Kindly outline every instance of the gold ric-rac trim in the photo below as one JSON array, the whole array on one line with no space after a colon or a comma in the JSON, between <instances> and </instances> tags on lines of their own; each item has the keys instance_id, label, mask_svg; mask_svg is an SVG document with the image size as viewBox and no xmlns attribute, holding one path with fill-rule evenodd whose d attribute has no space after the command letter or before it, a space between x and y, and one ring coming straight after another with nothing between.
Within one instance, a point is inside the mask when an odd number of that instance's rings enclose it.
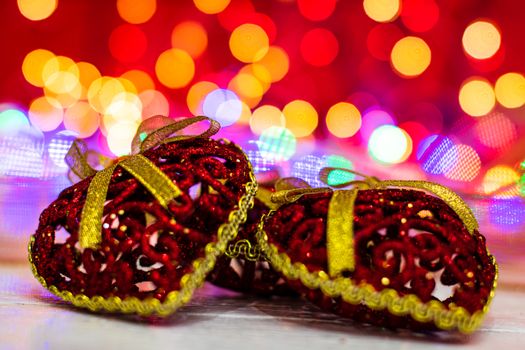
<instances>
[{"instance_id":1,"label":"gold ric-rac trim","mask_svg":"<svg viewBox=\"0 0 525 350\"><path fill-rule=\"evenodd\" d=\"M32 235L29 245L29 261L34 275L41 284L52 293L64 300L76 306L88 309L92 311L102 311L128 313L136 313L143 316L155 314L161 316L167 316L171 314L177 309L187 303L196 289L203 284L208 274L214 267L217 259L226 249L229 242L236 237L239 227L247 219L247 211L253 206L253 202L257 188L257 183L252 171L250 175L251 181L245 185L246 192L238 203L238 208L230 213L228 222L221 225L218 230L218 239L216 243L210 242L205 246L205 257L193 260L193 271L181 277L181 290L173 291L168 294L164 303L154 298L149 298L142 300L135 297L107 297L97 296L89 297L83 294L74 294L68 291L61 291L55 285L48 286L44 278L39 275L34 264L32 256L32 247L35 239Z\"/></svg>"},{"instance_id":2,"label":"gold ric-rac trim","mask_svg":"<svg viewBox=\"0 0 525 350\"><path fill-rule=\"evenodd\" d=\"M405 316L409 315L415 320L422 323L433 322L439 329L446 330L456 329L465 334L471 333L479 327L485 315L488 311L492 300L494 296L497 283L498 269L494 257L490 254L490 258L496 269L495 279L486 305L481 310L471 314L463 307L455 307L449 306L450 310L441 302L434 300L425 303L421 301L417 295L413 294L400 296L395 289L387 288L377 292L371 284L365 283L355 284L349 278L339 277L332 280L325 271L310 272L304 264L298 262L292 263L290 257L285 253L279 253L277 246L268 242L268 237L264 229L264 220L270 213L262 217L257 234L257 240L262 251L270 262L273 268L291 280L300 280L303 285L311 289L319 289L326 295L332 298L340 297L346 302L354 305L363 304L373 310L386 310L390 313L397 316Z\"/></svg>"},{"instance_id":3,"label":"gold ric-rac trim","mask_svg":"<svg viewBox=\"0 0 525 350\"><path fill-rule=\"evenodd\" d=\"M262 260L263 258L261 254L259 246L251 243L248 239L243 239L229 244L226 251L225 250L225 255L230 258L233 259L240 257L245 259L249 261L254 261L256 262Z\"/></svg>"}]
</instances>

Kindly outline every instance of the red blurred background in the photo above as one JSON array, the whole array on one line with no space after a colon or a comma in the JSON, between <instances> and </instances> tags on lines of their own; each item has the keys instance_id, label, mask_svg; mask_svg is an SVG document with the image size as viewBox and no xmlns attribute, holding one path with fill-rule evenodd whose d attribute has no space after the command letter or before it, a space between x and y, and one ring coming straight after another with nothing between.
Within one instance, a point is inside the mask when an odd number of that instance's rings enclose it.
<instances>
[{"instance_id":1,"label":"red blurred background","mask_svg":"<svg viewBox=\"0 0 525 350\"><path fill-rule=\"evenodd\" d=\"M0 181L4 185L3 200L19 183L31 188L31 181L58 181L50 187L63 188L66 169L62 159L73 136L81 135L95 148L109 155L123 155L139 122L157 112L176 117L204 113L226 125L221 133L244 146L258 173L276 166L282 174L302 177L317 186L317 169L326 165L351 167L384 177L426 179L443 183L462 193L469 200L480 222L496 237L521 237L525 227L525 87L524 4L518 0L439 0L271 0L172 0L75 0L13 0L0 2L2 40L0 99ZM34 85L30 78L42 79L43 73L30 65L25 75L22 65L39 48L77 62L87 62L96 67L98 77L122 87L115 79L130 85L126 100L100 107L87 96L93 80L80 87L82 97L64 101L44 83ZM13 220L2 225L0 232L15 234L32 229ZM222 98L208 113L202 109L215 88L221 88ZM245 24L253 24L258 31L247 33L235 44L234 33ZM14 125L27 125L32 132L13 141ZM240 57L256 45L265 46L262 54L244 59ZM18 201L1 213L17 217L16 207L25 207ZM482 23L491 27L493 32L476 31L472 25ZM139 104L138 117L126 121L126 113L135 111L133 103ZM47 190L38 207L44 207L55 193ZM53 114L37 111L35 100L53 110ZM269 46L282 55L277 58L265 56ZM183 57L184 64L170 56L175 49ZM406 39L409 46L396 53L395 48ZM50 93L60 101L59 106L50 106ZM165 52L169 58L164 68L158 68ZM477 38L464 42L470 28ZM144 91L155 101L146 107ZM468 91L465 87L472 81L479 85ZM458 101L463 90L463 105ZM336 113L333 106L344 108ZM88 114L76 115L80 109Z\"/></svg>"}]
</instances>

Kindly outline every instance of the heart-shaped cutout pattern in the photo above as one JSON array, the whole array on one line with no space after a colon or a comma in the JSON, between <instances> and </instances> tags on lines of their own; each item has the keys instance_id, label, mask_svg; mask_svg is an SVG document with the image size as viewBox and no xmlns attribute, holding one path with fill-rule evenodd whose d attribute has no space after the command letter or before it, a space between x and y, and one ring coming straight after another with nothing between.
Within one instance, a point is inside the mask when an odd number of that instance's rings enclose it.
<instances>
[{"instance_id":1,"label":"heart-shaped cutout pattern","mask_svg":"<svg viewBox=\"0 0 525 350\"><path fill-rule=\"evenodd\" d=\"M321 308L353 319L358 322L391 328L407 328L419 330L458 330L465 333L473 332L480 324L494 295L497 275L497 267L493 256L488 253L484 237L475 229L469 230L467 226L477 224L470 210L455 194L436 184L431 184L429 188L451 195L449 200L443 200L421 191L398 188L334 191L328 189L324 192L304 195L272 212L261 223L257 238L261 248L275 269L286 277L290 286Z\"/></svg>"},{"instance_id":2,"label":"heart-shaped cutout pattern","mask_svg":"<svg viewBox=\"0 0 525 350\"><path fill-rule=\"evenodd\" d=\"M127 313L168 315L190 300L194 290L201 285L214 266L217 258L224 252L230 240L235 238L239 225L246 220L247 212L252 205L257 186L250 164L241 149L229 141L203 138L192 138L164 144L146 151L142 155L162 171L180 190L180 194L165 207L159 203L140 181L121 167L116 168L111 177L103 210L101 240L96 248L83 248L79 241L79 228L88 190L93 177L87 178L62 192L59 196L41 215L38 229L30 240L29 255L35 276L50 291L74 305L91 309Z\"/></svg>"}]
</instances>

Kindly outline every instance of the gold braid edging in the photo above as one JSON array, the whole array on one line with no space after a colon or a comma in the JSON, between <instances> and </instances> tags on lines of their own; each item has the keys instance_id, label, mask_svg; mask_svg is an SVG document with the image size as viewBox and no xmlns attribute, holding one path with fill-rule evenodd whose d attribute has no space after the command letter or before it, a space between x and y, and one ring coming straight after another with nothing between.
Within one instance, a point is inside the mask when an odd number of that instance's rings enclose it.
<instances>
[{"instance_id":1,"label":"gold braid edging","mask_svg":"<svg viewBox=\"0 0 525 350\"><path fill-rule=\"evenodd\" d=\"M281 273L288 279L295 280L299 279L305 286L311 289L320 289L326 295L332 298L340 297L346 302L354 305L363 304L373 310L386 310L395 316L405 316L409 315L415 320L422 323L433 322L439 329L446 330L456 329L465 334L471 333L479 327L486 313L494 296L497 282L498 270L494 257L490 255L491 261L496 268L495 279L486 305L480 310L471 315L464 307L447 307L442 303L435 300L425 303L421 301L417 295L413 294L400 296L395 289L388 288L377 292L371 284L363 283L356 285L349 278L339 277L332 280L325 271L310 272L304 264L298 262L292 263L290 257L285 253L278 253L278 247L268 242L268 237L264 229L264 220L270 213L262 217L257 234L257 240L262 252L271 263L274 269Z\"/></svg>"},{"instance_id":2,"label":"gold braid edging","mask_svg":"<svg viewBox=\"0 0 525 350\"><path fill-rule=\"evenodd\" d=\"M257 183L250 167L250 175L251 181L245 185L246 192L239 201L237 209L230 212L229 221L221 225L218 230L218 241L208 243L205 248L205 257L193 260L193 272L184 275L181 279L181 290L173 291L168 294L164 302L154 298L141 299L134 297L119 298L114 296L106 298L99 296L89 297L83 294L74 294L68 291L61 291L55 285L48 286L45 280L38 273L32 259L32 247L35 239L33 235L28 245L29 255L29 261L35 278L49 291L62 299L78 307L86 308L92 311L103 311L129 313L136 313L142 316L146 316L154 314L161 316L168 316L189 301L194 291L203 284L207 275L214 267L218 256L224 253L229 242L236 237L240 225L246 221L248 210L252 207L257 189Z\"/></svg>"}]
</instances>

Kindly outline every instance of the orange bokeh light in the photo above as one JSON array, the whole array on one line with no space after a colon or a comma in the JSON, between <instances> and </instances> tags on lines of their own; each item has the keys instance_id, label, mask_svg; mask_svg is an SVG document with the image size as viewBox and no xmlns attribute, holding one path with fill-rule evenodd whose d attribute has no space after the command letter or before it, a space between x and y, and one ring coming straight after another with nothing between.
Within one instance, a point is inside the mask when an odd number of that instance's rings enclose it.
<instances>
[{"instance_id":1,"label":"orange bokeh light","mask_svg":"<svg viewBox=\"0 0 525 350\"><path fill-rule=\"evenodd\" d=\"M250 23L242 24L233 31L230 37L229 46L232 53L235 58L242 62L249 63L261 60L266 54L269 48L269 39L267 34L262 27Z\"/></svg>"},{"instance_id":2,"label":"orange bokeh light","mask_svg":"<svg viewBox=\"0 0 525 350\"><path fill-rule=\"evenodd\" d=\"M132 24L139 24L147 22L154 14L156 10L156 0L117 0L117 10L122 19Z\"/></svg>"},{"instance_id":3,"label":"orange bokeh light","mask_svg":"<svg viewBox=\"0 0 525 350\"><path fill-rule=\"evenodd\" d=\"M195 73L195 65L191 56L185 51L178 49L170 49L163 52L156 61L155 70L157 77L161 83L167 87L172 89L181 88L189 84L193 78Z\"/></svg>"},{"instance_id":4,"label":"orange bokeh light","mask_svg":"<svg viewBox=\"0 0 525 350\"><path fill-rule=\"evenodd\" d=\"M169 103L166 97L160 92L156 90L148 90L141 92L138 96L142 103L142 119L147 119L153 116L160 115L169 116Z\"/></svg>"},{"instance_id":5,"label":"orange bokeh light","mask_svg":"<svg viewBox=\"0 0 525 350\"><path fill-rule=\"evenodd\" d=\"M201 81L196 83L189 89L186 100L188 108L193 115L203 115L203 109L202 111L203 102L206 96L211 92L219 88L217 84L211 82L205 81Z\"/></svg>"},{"instance_id":6,"label":"orange bokeh light","mask_svg":"<svg viewBox=\"0 0 525 350\"><path fill-rule=\"evenodd\" d=\"M66 129L77 133L79 138L86 138L92 136L98 129L100 121L100 115L94 110L91 107L86 101L80 101L66 109L64 116L64 125Z\"/></svg>"},{"instance_id":7,"label":"orange bokeh light","mask_svg":"<svg viewBox=\"0 0 525 350\"><path fill-rule=\"evenodd\" d=\"M63 112L62 108L56 106L59 105L58 101L54 101L51 99L43 96L36 99L31 102L28 113L29 118L32 124L40 130L46 132L55 130L62 123L63 119Z\"/></svg>"},{"instance_id":8,"label":"orange bokeh light","mask_svg":"<svg viewBox=\"0 0 525 350\"><path fill-rule=\"evenodd\" d=\"M191 21L187 21L180 23L173 29L171 37L171 43L173 48L185 50L193 59L200 57L205 50L208 44L208 38L206 30L199 22Z\"/></svg>"},{"instance_id":9,"label":"orange bokeh light","mask_svg":"<svg viewBox=\"0 0 525 350\"><path fill-rule=\"evenodd\" d=\"M193 0L194 3L197 8L202 12L206 14L216 14L222 12L229 5L230 1L231 0L212 0L214 1L206 0Z\"/></svg>"},{"instance_id":10,"label":"orange bokeh light","mask_svg":"<svg viewBox=\"0 0 525 350\"><path fill-rule=\"evenodd\" d=\"M22 64L22 70L24 77L26 81L35 86L40 87L44 87L44 80L42 75L44 67L48 61L55 57L53 53L47 50L41 49L37 49L30 52L26 55Z\"/></svg>"},{"instance_id":11,"label":"orange bokeh light","mask_svg":"<svg viewBox=\"0 0 525 350\"><path fill-rule=\"evenodd\" d=\"M51 16L56 9L57 8L58 0L37 0L39 1L31 0L17 0L17 3L19 10L23 16L30 20L35 21L43 20Z\"/></svg>"}]
</instances>

